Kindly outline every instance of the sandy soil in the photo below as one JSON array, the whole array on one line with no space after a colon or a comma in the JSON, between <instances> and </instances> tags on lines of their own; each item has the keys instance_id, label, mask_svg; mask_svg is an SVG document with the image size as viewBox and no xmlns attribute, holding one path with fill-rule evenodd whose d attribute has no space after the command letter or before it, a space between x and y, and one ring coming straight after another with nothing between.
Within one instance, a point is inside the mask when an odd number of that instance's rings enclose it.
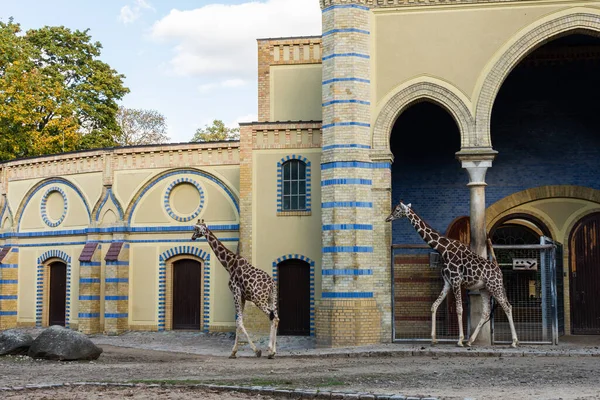
<instances>
[{"instance_id":1,"label":"sandy soil","mask_svg":"<svg viewBox=\"0 0 600 400\"><path fill-rule=\"evenodd\" d=\"M95 362L58 362L34 360L27 357L0 357L0 386L20 386L28 384L79 382L84 381L183 384L206 383L237 385L277 386L283 388L311 388L321 390L400 394L418 397L432 396L444 399L600 399L600 357L449 357L441 356L397 357L282 357L271 360L265 358L257 359L246 354L235 360L219 356L198 355L143 349L126 348L103 345L104 353ZM243 399L268 397L233 393L228 394L170 387L158 388L110 388L71 387L67 388L30 390L17 392L0 392L0 397L14 399L77 399L157 398L180 399L203 398L222 398Z\"/></svg>"}]
</instances>

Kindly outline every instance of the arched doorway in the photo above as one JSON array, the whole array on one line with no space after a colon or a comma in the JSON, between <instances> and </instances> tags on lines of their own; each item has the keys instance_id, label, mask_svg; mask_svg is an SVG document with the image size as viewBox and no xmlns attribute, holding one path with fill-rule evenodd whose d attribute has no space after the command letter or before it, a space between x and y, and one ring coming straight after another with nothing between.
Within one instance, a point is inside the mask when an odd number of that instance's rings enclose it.
<instances>
[{"instance_id":1,"label":"arched doorway","mask_svg":"<svg viewBox=\"0 0 600 400\"><path fill-rule=\"evenodd\" d=\"M279 335L287 335L306 336L310 335L310 266L307 262L296 259L290 259L280 262L277 267L278 295L278 307L280 320L278 330Z\"/></svg>"},{"instance_id":2,"label":"arched doorway","mask_svg":"<svg viewBox=\"0 0 600 400\"><path fill-rule=\"evenodd\" d=\"M200 330L202 318L201 306L202 302L202 270L201 263L192 259L181 259L173 263L172 304L172 330Z\"/></svg>"},{"instance_id":3,"label":"arched doorway","mask_svg":"<svg viewBox=\"0 0 600 400\"><path fill-rule=\"evenodd\" d=\"M594 213L583 218L576 224L571 233L569 242L571 320L572 334L600 334L600 302L597 295L600 290L600 213Z\"/></svg>"},{"instance_id":4,"label":"arched doorway","mask_svg":"<svg viewBox=\"0 0 600 400\"><path fill-rule=\"evenodd\" d=\"M48 321L50 326L55 325L65 326L66 318L66 304L67 282L67 267L65 263L60 261L50 263L49 267L50 277L49 294L49 298Z\"/></svg>"}]
</instances>

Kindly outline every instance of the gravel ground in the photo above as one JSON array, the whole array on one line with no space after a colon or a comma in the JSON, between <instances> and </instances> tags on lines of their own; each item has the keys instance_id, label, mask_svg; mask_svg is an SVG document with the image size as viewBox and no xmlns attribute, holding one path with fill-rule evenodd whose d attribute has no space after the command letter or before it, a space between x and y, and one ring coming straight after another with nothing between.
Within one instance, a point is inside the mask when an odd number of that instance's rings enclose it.
<instances>
[{"instance_id":1,"label":"gravel ground","mask_svg":"<svg viewBox=\"0 0 600 400\"><path fill-rule=\"evenodd\" d=\"M89 381L176 384L206 383L228 385L269 386L284 388L308 388L326 391L348 391L374 393L401 394L420 398L430 396L442 399L600 399L600 351L596 345L600 338L555 346L526 346L516 351L498 347L475 350L457 349L453 346L384 345L365 348L316 350L310 338L280 338L280 354L273 360L255 358L247 345L242 348L236 360L227 359L232 341L230 334L208 335L190 332L146 333L134 332L118 336L94 336L93 340L105 350L99 359L92 362L58 362L33 360L27 357L0 357L0 386ZM155 398L159 396L170 399L213 398L235 399L268 398L240 393L213 393L197 389L172 387L94 388L76 387L0 392L0 398L22 399ZM488 356L479 358L477 351Z\"/></svg>"}]
</instances>

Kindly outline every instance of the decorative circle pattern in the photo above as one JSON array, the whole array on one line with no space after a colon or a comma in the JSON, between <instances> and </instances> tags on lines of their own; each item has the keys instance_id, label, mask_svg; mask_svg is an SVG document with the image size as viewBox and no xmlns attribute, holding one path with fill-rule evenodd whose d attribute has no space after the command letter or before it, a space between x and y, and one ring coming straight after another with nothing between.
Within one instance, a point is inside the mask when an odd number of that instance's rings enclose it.
<instances>
[{"instance_id":1,"label":"decorative circle pattern","mask_svg":"<svg viewBox=\"0 0 600 400\"><path fill-rule=\"evenodd\" d=\"M42 198L41 205L41 215L44 222L47 226L52 227L57 227L63 222L67 212L68 206L67 198L65 193L60 187L53 186L48 189L45 193ZM47 205L48 199L52 193L56 193L55 192L59 193L63 199L63 211L61 217L57 220L52 221L49 216L47 212Z\"/></svg>"},{"instance_id":2,"label":"decorative circle pattern","mask_svg":"<svg viewBox=\"0 0 600 400\"><path fill-rule=\"evenodd\" d=\"M188 178L180 178L171 183L167 189L164 198L164 205L165 209L171 218L179 222L187 222L192 220L198 216L202 210L204 206L204 192L200 184L192 179ZM171 201L170 196L174 188L181 184L187 184L185 183L195 186L198 191L200 199L199 205L197 209L191 214L186 216L181 216L177 215L171 205Z\"/></svg>"}]
</instances>

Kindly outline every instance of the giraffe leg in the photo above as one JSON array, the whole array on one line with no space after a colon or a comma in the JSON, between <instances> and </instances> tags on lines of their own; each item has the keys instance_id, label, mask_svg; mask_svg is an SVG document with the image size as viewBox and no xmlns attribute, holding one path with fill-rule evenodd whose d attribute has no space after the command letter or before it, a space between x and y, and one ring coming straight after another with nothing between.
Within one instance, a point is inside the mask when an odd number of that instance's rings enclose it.
<instances>
[{"instance_id":1,"label":"giraffe leg","mask_svg":"<svg viewBox=\"0 0 600 400\"><path fill-rule=\"evenodd\" d=\"M234 291L234 299L236 314L236 328L234 345L232 349L232 352L229 358L233 359L237 357L237 353L239 344L239 326L238 321L242 316L245 305L245 301L241 299L241 296L238 296Z\"/></svg>"},{"instance_id":2,"label":"giraffe leg","mask_svg":"<svg viewBox=\"0 0 600 400\"><path fill-rule=\"evenodd\" d=\"M456 284L458 285L453 285L453 292L455 299L458 324L459 332L459 339L456 346L463 347L464 333L462 321L463 308L462 303L461 288L460 284Z\"/></svg>"},{"instance_id":3,"label":"giraffe leg","mask_svg":"<svg viewBox=\"0 0 600 400\"><path fill-rule=\"evenodd\" d=\"M498 296L494 296L503 309L508 319L511 331L512 339L511 347L516 348L518 344L518 339L512 316L512 307L508 301L505 292L502 287Z\"/></svg>"},{"instance_id":4,"label":"giraffe leg","mask_svg":"<svg viewBox=\"0 0 600 400\"><path fill-rule=\"evenodd\" d=\"M450 286L449 282L444 280L444 286L441 293L437 299L433 304L431 308L432 320L432 329L431 331L432 345L437 345L436 332L436 313L439 306L445 298L449 292Z\"/></svg>"},{"instance_id":5,"label":"giraffe leg","mask_svg":"<svg viewBox=\"0 0 600 400\"><path fill-rule=\"evenodd\" d=\"M490 316L491 312L490 307L490 293L485 289L481 289L480 291L483 308L481 318L473 333L467 343L466 345L470 347L477 337L479 332L483 325L489 321Z\"/></svg>"},{"instance_id":6,"label":"giraffe leg","mask_svg":"<svg viewBox=\"0 0 600 400\"><path fill-rule=\"evenodd\" d=\"M269 338L268 351L269 352L268 357L270 359L274 358L276 351L276 341L277 329L279 321L278 314L276 309L276 305L271 300L271 305L269 306L262 304L259 307L269 318L271 321L270 336Z\"/></svg>"}]
</instances>

